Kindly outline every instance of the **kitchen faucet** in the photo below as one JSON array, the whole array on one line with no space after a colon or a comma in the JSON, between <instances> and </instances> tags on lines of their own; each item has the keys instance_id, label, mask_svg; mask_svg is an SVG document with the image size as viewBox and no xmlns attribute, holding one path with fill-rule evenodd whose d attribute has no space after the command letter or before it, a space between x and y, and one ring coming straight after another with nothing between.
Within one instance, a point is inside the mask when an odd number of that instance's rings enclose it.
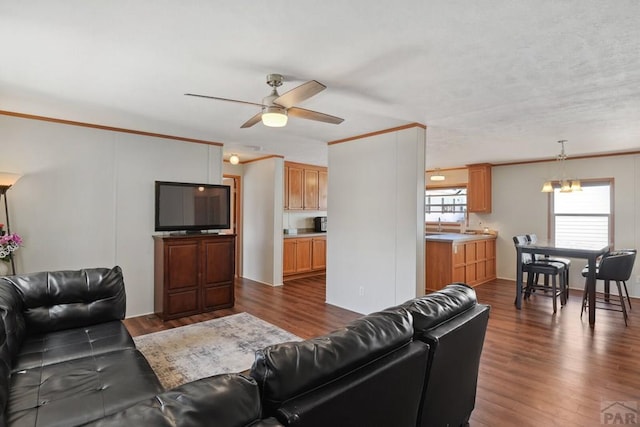
<instances>
[{"instance_id":1,"label":"kitchen faucet","mask_svg":"<svg viewBox=\"0 0 640 427\"><path fill-rule=\"evenodd\" d=\"M438 217L438 232L442 232L442 228L441 219L442 218Z\"/></svg>"}]
</instances>

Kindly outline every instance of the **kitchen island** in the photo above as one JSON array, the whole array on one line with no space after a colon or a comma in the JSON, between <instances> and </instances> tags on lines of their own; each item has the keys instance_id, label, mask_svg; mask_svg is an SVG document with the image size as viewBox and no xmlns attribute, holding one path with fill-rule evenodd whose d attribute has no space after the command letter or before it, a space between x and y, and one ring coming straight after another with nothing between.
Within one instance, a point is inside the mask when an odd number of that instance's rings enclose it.
<instances>
[{"instance_id":1,"label":"kitchen island","mask_svg":"<svg viewBox=\"0 0 640 427\"><path fill-rule=\"evenodd\" d=\"M485 283L496 278L496 234L430 233L426 233L425 240L426 291L429 292L441 289L449 283L460 282L473 286Z\"/></svg>"}]
</instances>

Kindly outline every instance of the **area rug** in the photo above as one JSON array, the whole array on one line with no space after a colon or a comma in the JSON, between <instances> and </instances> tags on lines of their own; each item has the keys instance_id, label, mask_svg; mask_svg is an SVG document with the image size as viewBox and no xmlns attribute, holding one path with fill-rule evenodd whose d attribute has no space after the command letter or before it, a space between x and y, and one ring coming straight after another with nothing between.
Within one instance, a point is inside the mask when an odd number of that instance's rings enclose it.
<instances>
[{"instance_id":1,"label":"area rug","mask_svg":"<svg viewBox=\"0 0 640 427\"><path fill-rule=\"evenodd\" d=\"M301 338L247 313L240 313L234 315L140 336L134 338L137 347L144 355L159 378L163 386L167 389L198 379L222 373L243 371L251 367L254 360L255 350L277 343L300 340Z\"/></svg>"}]
</instances>

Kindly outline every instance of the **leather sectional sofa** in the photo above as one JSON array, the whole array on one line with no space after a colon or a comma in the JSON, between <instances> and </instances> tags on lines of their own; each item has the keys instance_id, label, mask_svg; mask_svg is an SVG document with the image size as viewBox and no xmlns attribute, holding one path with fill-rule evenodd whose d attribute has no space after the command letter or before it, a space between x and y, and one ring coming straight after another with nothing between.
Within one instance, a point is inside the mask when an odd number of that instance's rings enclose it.
<instances>
[{"instance_id":1,"label":"leather sectional sofa","mask_svg":"<svg viewBox=\"0 0 640 427\"><path fill-rule=\"evenodd\" d=\"M490 308L477 303L474 290L463 284L450 285L441 291L361 318L330 334L304 341L279 344L258 350L251 370L245 374L231 373L198 380L164 392L157 378L121 321L125 313L125 290L120 267L109 269L88 269L77 271L46 272L0 278L0 426L211 426L426 426L465 425L473 409L479 361Z\"/></svg>"}]
</instances>

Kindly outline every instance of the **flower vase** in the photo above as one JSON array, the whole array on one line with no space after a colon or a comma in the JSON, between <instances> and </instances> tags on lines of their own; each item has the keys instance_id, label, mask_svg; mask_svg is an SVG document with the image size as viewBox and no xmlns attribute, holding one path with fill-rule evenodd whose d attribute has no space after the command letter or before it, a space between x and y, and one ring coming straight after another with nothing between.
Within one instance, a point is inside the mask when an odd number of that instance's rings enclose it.
<instances>
[{"instance_id":1,"label":"flower vase","mask_svg":"<svg viewBox=\"0 0 640 427\"><path fill-rule=\"evenodd\" d=\"M0 276L5 276L10 274L11 268L10 262L7 262L3 260L0 260Z\"/></svg>"}]
</instances>

